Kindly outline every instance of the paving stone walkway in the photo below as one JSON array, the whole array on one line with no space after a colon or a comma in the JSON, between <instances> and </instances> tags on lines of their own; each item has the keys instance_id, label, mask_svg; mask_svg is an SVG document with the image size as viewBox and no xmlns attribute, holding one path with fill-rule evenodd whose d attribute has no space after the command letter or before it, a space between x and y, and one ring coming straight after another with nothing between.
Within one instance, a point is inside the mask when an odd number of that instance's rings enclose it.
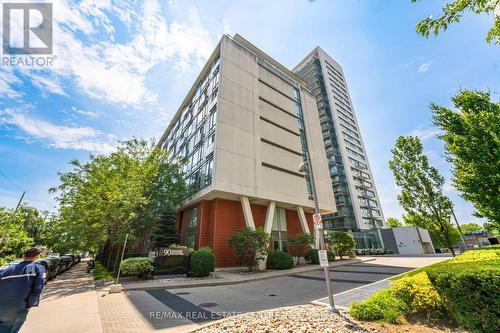
<instances>
[{"instance_id":1,"label":"paving stone walkway","mask_svg":"<svg viewBox=\"0 0 500 333\"><path fill-rule=\"evenodd\" d=\"M101 333L102 329L97 302L97 297L92 276L86 272L86 262L81 262L57 277L53 280L48 282L44 290L39 307L32 308L28 315L27 320L21 329L21 333L38 333L42 332L59 333L66 333L70 332L79 333Z\"/></svg>"}]
</instances>

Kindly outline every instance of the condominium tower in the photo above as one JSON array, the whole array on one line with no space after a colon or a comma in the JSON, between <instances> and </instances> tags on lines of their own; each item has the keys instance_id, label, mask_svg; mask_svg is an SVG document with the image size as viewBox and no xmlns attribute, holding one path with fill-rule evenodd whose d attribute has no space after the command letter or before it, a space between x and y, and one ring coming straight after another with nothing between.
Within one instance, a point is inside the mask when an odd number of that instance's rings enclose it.
<instances>
[{"instance_id":1,"label":"condominium tower","mask_svg":"<svg viewBox=\"0 0 500 333\"><path fill-rule=\"evenodd\" d=\"M188 183L195 189L195 193L182 204L178 212L178 225L183 243L190 247L210 246L215 253L218 266L231 266L236 264L235 251L227 245L228 238L244 227L262 227L273 236L271 246L274 250L288 250L287 239L290 235L313 232L312 222L313 202L311 195L311 172L299 172L299 166L306 158L311 162L321 213L330 215L336 211L335 201L315 97L311 93L302 79L239 35L232 37L225 35L220 41L179 108L158 144L168 151L172 160L188 161L182 165Z\"/></svg>"},{"instance_id":2,"label":"condominium tower","mask_svg":"<svg viewBox=\"0 0 500 333\"><path fill-rule=\"evenodd\" d=\"M384 224L384 219L380 203L356 116L352 104L342 67L331 57L318 46L308 55L292 70L304 80L315 97L321 125L321 129L325 147L337 211L323 216L327 229L352 230L358 248L379 247L383 246L379 230Z\"/></svg>"}]
</instances>

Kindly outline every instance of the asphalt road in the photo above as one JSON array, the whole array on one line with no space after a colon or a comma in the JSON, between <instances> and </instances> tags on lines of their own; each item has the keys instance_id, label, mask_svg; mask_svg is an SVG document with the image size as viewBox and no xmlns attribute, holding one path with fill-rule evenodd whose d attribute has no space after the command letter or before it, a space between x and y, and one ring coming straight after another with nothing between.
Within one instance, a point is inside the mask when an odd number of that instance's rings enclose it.
<instances>
[{"instance_id":1,"label":"asphalt road","mask_svg":"<svg viewBox=\"0 0 500 333\"><path fill-rule=\"evenodd\" d=\"M323 270L319 270L300 274L296 274L236 285L179 289L140 291L132 291L127 293L132 303L139 311L150 325L156 329L180 327L186 325L201 324L227 316L246 312L263 310L277 307L302 304L327 296ZM410 267L401 267L371 264L369 262L336 267L330 269L335 294L384 279L414 269Z\"/></svg>"}]
</instances>

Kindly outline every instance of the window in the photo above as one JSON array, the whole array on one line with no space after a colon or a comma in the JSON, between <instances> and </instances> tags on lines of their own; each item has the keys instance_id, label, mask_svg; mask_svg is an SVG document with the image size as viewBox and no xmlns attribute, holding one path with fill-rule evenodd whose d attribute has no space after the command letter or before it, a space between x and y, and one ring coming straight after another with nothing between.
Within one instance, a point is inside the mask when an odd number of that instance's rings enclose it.
<instances>
[{"instance_id":1,"label":"window","mask_svg":"<svg viewBox=\"0 0 500 333\"><path fill-rule=\"evenodd\" d=\"M189 248L194 248L195 244L196 233L198 221L198 207L194 207L189 210L188 223L187 229L186 246Z\"/></svg>"},{"instance_id":2,"label":"window","mask_svg":"<svg viewBox=\"0 0 500 333\"><path fill-rule=\"evenodd\" d=\"M272 232L271 232L273 244L273 251L281 251L288 252L287 245L287 233L285 213L285 209L277 207L275 211L273 219Z\"/></svg>"}]
</instances>

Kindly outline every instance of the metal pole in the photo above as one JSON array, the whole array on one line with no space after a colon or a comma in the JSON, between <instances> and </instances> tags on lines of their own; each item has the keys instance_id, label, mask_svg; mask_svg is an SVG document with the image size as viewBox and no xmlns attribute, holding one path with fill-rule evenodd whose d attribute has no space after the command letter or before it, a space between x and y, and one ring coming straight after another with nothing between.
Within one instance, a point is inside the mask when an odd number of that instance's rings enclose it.
<instances>
[{"instance_id":1,"label":"metal pole","mask_svg":"<svg viewBox=\"0 0 500 333\"><path fill-rule=\"evenodd\" d=\"M121 262L123 261L124 254L128 238L128 233L126 233L126 234L122 251L121 257L118 268L117 276L115 284L118 284L120 273Z\"/></svg>"},{"instance_id":2,"label":"metal pole","mask_svg":"<svg viewBox=\"0 0 500 333\"><path fill-rule=\"evenodd\" d=\"M325 276L326 286L328 295L329 303L331 310L336 313L340 313L335 307L330 277L329 267L323 267L324 272ZM308 155L307 164L307 168L309 172L312 194L314 202L315 209L315 213L320 213L315 183L312 166ZM324 238L324 229L318 229L320 250L326 250Z\"/></svg>"},{"instance_id":3,"label":"metal pole","mask_svg":"<svg viewBox=\"0 0 500 333\"><path fill-rule=\"evenodd\" d=\"M453 208L451 208L452 215L457 226L458 231L459 231L463 244L464 252L468 250L463 233L457 219Z\"/></svg>"}]
</instances>

